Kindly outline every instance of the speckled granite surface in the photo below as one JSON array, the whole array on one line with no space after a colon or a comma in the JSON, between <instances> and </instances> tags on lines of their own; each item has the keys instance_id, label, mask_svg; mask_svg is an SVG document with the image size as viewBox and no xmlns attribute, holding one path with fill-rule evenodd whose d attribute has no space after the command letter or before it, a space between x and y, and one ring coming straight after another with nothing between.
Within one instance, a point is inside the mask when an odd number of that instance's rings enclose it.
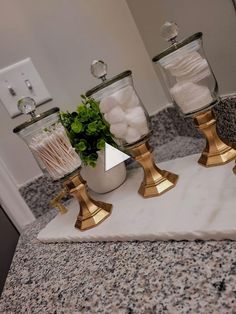
<instances>
[{"instance_id":1,"label":"speckled granite surface","mask_svg":"<svg viewBox=\"0 0 236 314\"><path fill-rule=\"evenodd\" d=\"M236 313L236 242L226 241L216 242L212 241L178 242L173 241L165 242L142 242L72 243L44 244L37 241L36 236L39 230L57 214L54 208L27 227L20 238L0 302L0 313L101 313L173 313ZM178 137L169 143L165 144L156 151L159 160L168 159L172 156L194 153L202 148L204 142L200 139L190 139L186 137Z\"/></svg>"},{"instance_id":2,"label":"speckled granite surface","mask_svg":"<svg viewBox=\"0 0 236 314\"><path fill-rule=\"evenodd\" d=\"M22 196L35 216L37 218L44 214L48 211L49 207L49 203L51 199L57 195L62 186L62 185L60 181L53 181L49 175L45 175L36 179L32 182L28 183L24 186L20 188L20 192Z\"/></svg>"},{"instance_id":3,"label":"speckled granite surface","mask_svg":"<svg viewBox=\"0 0 236 314\"><path fill-rule=\"evenodd\" d=\"M236 97L229 97L225 99L213 109L217 118L217 131L221 138L228 142L232 142L236 143Z\"/></svg>"}]
</instances>

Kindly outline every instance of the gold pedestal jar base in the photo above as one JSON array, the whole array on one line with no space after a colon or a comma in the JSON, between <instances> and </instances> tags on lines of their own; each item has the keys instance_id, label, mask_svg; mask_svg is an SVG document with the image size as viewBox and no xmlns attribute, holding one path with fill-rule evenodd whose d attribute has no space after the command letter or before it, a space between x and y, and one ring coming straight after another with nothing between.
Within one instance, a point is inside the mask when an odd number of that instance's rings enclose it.
<instances>
[{"instance_id":1,"label":"gold pedestal jar base","mask_svg":"<svg viewBox=\"0 0 236 314\"><path fill-rule=\"evenodd\" d=\"M234 142L235 143L230 143L230 146L232 146L232 148L236 149L236 143ZM236 175L236 165L235 165L233 169L234 174ZM236 161L234 162L236 163Z\"/></svg>"},{"instance_id":2,"label":"gold pedestal jar base","mask_svg":"<svg viewBox=\"0 0 236 314\"><path fill-rule=\"evenodd\" d=\"M62 214L64 214L68 212L68 210L61 201L62 199L63 198L68 195L66 188L63 188L50 202L50 206L58 208L59 212Z\"/></svg>"},{"instance_id":3,"label":"gold pedestal jar base","mask_svg":"<svg viewBox=\"0 0 236 314\"><path fill-rule=\"evenodd\" d=\"M234 174L236 175L236 164L233 169Z\"/></svg>"},{"instance_id":4,"label":"gold pedestal jar base","mask_svg":"<svg viewBox=\"0 0 236 314\"><path fill-rule=\"evenodd\" d=\"M144 178L139 189L139 194L146 198L151 197L158 196L166 192L172 188L176 185L178 179L178 175L158 168L155 163L152 156L152 150L148 142L146 141L131 147L128 149L130 153L139 164L143 167L144 173Z\"/></svg>"},{"instance_id":5,"label":"gold pedestal jar base","mask_svg":"<svg viewBox=\"0 0 236 314\"><path fill-rule=\"evenodd\" d=\"M197 113L194 117L194 121L197 127L201 133L203 133L206 139L206 146L202 153L201 158L197 161L202 165L208 167L221 165L231 161L236 157L236 150L229 146L224 143L219 137L216 130L216 120L211 109L207 110L209 111Z\"/></svg>"},{"instance_id":6,"label":"gold pedestal jar base","mask_svg":"<svg viewBox=\"0 0 236 314\"><path fill-rule=\"evenodd\" d=\"M94 200L87 194L86 185L86 181L84 181L78 172L74 175L70 177L64 183L64 185L70 194L76 198L80 205L80 211L74 226L82 231L92 228L96 226L106 219L111 214L112 208L112 204L102 202Z\"/></svg>"}]
</instances>

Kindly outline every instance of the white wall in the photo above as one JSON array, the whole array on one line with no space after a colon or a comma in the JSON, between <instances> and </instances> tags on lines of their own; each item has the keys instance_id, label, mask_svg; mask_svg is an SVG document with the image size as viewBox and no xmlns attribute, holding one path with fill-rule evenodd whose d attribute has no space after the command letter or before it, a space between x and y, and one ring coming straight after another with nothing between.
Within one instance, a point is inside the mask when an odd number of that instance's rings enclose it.
<instances>
[{"instance_id":1,"label":"white wall","mask_svg":"<svg viewBox=\"0 0 236 314\"><path fill-rule=\"evenodd\" d=\"M232 0L139 0L127 0L128 4L151 59L168 46L160 36L160 27L166 21L175 21L179 27L179 38L182 39L198 31L203 31L203 36L205 51L215 74L219 84L220 94L236 93L236 18Z\"/></svg>"},{"instance_id":2,"label":"white wall","mask_svg":"<svg viewBox=\"0 0 236 314\"><path fill-rule=\"evenodd\" d=\"M156 111L165 105L167 101L133 19L125 0L37 0L1 0L0 23L1 52L0 57L0 69L27 57L31 57L52 96L55 101L41 107L39 111L44 111L55 105L65 109L73 109L78 104L80 94L99 83L89 73L90 62L94 59L104 59L109 65L109 76L117 74L124 70L129 69L133 70L136 87L147 108L150 113ZM18 185L22 184L41 173L33 158L24 144L16 135L12 134L12 129L26 119L22 116L12 120L3 106L0 103L0 156Z\"/></svg>"}]
</instances>

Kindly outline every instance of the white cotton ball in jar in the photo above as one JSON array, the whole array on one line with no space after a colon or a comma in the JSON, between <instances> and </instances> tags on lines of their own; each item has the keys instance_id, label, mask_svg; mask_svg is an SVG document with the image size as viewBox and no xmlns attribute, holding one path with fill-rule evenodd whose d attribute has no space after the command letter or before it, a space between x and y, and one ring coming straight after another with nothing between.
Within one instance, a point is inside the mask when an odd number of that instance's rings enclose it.
<instances>
[{"instance_id":1,"label":"white cotton ball in jar","mask_svg":"<svg viewBox=\"0 0 236 314\"><path fill-rule=\"evenodd\" d=\"M99 107L101 112L105 114L106 113L107 113L117 106L119 106L119 104L115 98L111 96L107 97L106 97L101 100Z\"/></svg>"},{"instance_id":2,"label":"white cotton ball in jar","mask_svg":"<svg viewBox=\"0 0 236 314\"><path fill-rule=\"evenodd\" d=\"M110 124L118 123L121 122L125 121L125 114L123 110L119 107L117 107L119 106L115 107L109 112L104 115L104 117L109 123Z\"/></svg>"},{"instance_id":3,"label":"white cotton ball in jar","mask_svg":"<svg viewBox=\"0 0 236 314\"><path fill-rule=\"evenodd\" d=\"M132 127L128 127L127 132L125 137L125 141L129 144L133 143L139 140L141 136L141 135L138 130Z\"/></svg>"},{"instance_id":4,"label":"white cotton ball in jar","mask_svg":"<svg viewBox=\"0 0 236 314\"><path fill-rule=\"evenodd\" d=\"M136 107L139 106L140 102L138 97L137 96L135 91L133 91L133 93L130 98L126 103L121 106L125 109Z\"/></svg>"},{"instance_id":5,"label":"white cotton ball in jar","mask_svg":"<svg viewBox=\"0 0 236 314\"><path fill-rule=\"evenodd\" d=\"M128 86L124 87L119 90L113 94L113 96L116 100L117 101L123 106L129 102L134 92L133 88L131 86Z\"/></svg>"},{"instance_id":6,"label":"white cotton ball in jar","mask_svg":"<svg viewBox=\"0 0 236 314\"><path fill-rule=\"evenodd\" d=\"M139 131L141 135L141 136L146 135L149 133L149 129L146 121L144 124L139 127Z\"/></svg>"},{"instance_id":7,"label":"white cotton ball in jar","mask_svg":"<svg viewBox=\"0 0 236 314\"><path fill-rule=\"evenodd\" d=\"M141 106L137 106L139 107L130 108L125 111L126 119L126 120L129 125L134 127L137 128L144 125L145 124L147 124L146 117L143 109Z\"/></svg>"},{"instance_id":8,"label":"white cotton ball in jar","mask_svg":"<svg viewBox=\"0 0 236 314\"><path fill-rule=\"evenodd\" d=\"M117 138L121 139L126 136L128 125L126 121L122 122L113 124L111 124L110 128L110 132Z\"/></svg>"}]
</instances>

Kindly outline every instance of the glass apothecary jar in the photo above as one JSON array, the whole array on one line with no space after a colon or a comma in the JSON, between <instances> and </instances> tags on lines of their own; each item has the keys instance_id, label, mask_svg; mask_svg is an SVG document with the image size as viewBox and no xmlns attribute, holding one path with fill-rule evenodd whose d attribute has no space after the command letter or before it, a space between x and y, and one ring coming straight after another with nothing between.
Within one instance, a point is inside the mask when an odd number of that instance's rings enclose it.
<instances>
[{"instance_id":1,"label":"glass apothecary jar","mask_svg":"<svg viewBox=\"0 0 236 314\"><path fill-rule=\"evenodd\" d=\"M96 201L88 195L86 183L80 175L81 159L75 151L70 142L65 130L60 121L59 116L59 108L53 108L38 115L35 114L36 105L34 99L27 97L23 97L18 103L19 110L23 113L31 115L31 119L15 128L12 132L16 133L23 139L30 149L43 172L48 174L55 180L61 179L64 187L55 198L51 200L51 205L58 208L61 213L67 213L67 208L61 203L61 199L68 194L73 195L79 204L79 213L75 222L75 227L81 230L86 230L95 227L105 219L110 216L112 208L112 204Z\"/></svg>"},{"instance_id":2,"label":"glass apothecary jar","mask_svg":"<svg viewBox=\"0 0 236 314\"><path fill-rule=\"evenodd\" d=\"M234 159L236 155L236 151L223 142L218 135L216 124L216 120L213 108L220 100L218 96L218 85L213 72L206 58L203 48L201 32L196 33L180 42L176 40L178 33L178 28L176 24L172 22L166 22L161 29L161 36L172 44L170 47L153 58L153 62L159 64L164 82L168 89L174 101L182 110L185 115L193 119L196 127L206 137L206 145L198 161L203 166L209 167L222 165Z\"/></svg>"},{"instance_id":3,"label":"glass apothecary jar","mask_svg":"<svg viewBox=\"0 0 236 314\"><path fill-rule=\"evenodd\" d=\"M178 28L176 24L171 22L166 22L161 29L161 36L172 44L170 47L153 58L153 62L159 65L164 82L168 89L172 98L185 114L189 115L212 106L218 101L218 85L213 72L206 57L203 49L202 34L201 32L196 33L185 39L179 42L176 40L178 33Z\"/></svg>"},{"instance_id":4,"label":"glass apothecary jar","mask_svg":"<svg viewBox=\"0 0 236 314\"><path fill-rule=\"evenodd\" d=\"M13 132L18 134L22 138L29 148L34 156L43 173L48 173L55 180L60 179L71 173L80 167L81 161L78 155L71 145L64 128L60 122L59 117L59 108L55 107L38 115L35 114L35 103L33 99L29 97L26 97L19 101L18 106L22 113L30 114L32 119L16 127Z\"/></svg>"},{"instance_id":5,"label":"glass apothecary jar","mask_svg":"<svg viewBox=\"0 0 236 314\"><path fill-rule=\"evenodd\" d=\"M106 79L107 69L107 65L102 61L94 61L91 66L91 72L96 77L102 79L102 83L85 93L87 97L91 97L100 102L99 106L104 118L110 126L110 131L114 136L119 147L129 153L142 167L144 171L144 177L139 189L139 194L146 198L151 197L158 196L167 191L175 186L178 179L178 175L167 171L163 171L157 167L152 155L152 149L149 144L149 140L151 132L149 117L147 112L135 90L132 77L132 72L129 70L121 73L108 80Z\"/></svg>"},{"instance_id":6,"label":"glass apothecary jar","mask_svg":"<svg viewBox=\"0 0 236 314\"><path fill-rule=\"evenodd\" d=\"M100 109L103 114L105 119L109 124L111 133L115 136L117 143L120 147L127 147L143 140L148 137L150 133L149 120L149 116L138 95L134 87L132 76L132 72L128 70L110 79L106 79L106 75L107 65L102 61L94 61L91 67L92 74L96 77L102 79L102 83L85 93L87 97L91 97L100 102Z\"/></svg>"}]
</instances>

